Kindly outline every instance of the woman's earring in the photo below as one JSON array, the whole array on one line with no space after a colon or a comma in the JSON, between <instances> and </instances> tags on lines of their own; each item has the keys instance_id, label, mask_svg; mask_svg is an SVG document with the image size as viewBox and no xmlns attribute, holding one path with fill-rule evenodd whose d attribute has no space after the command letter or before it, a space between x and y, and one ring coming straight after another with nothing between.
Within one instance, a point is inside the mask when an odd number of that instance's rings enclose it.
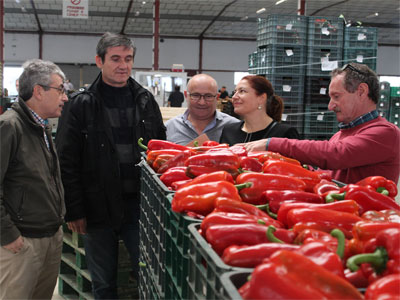
<instances>
[{"instance_id":1,"label":"woman's earring","mask_svg":"<svg viewBox=\"0 0 400 300\"><path fill-rule=\"evenodd\" d=\"M260 104L258 107L258 110L261 110L262 108L262 106Z\"/></svg>"}]
</instances>

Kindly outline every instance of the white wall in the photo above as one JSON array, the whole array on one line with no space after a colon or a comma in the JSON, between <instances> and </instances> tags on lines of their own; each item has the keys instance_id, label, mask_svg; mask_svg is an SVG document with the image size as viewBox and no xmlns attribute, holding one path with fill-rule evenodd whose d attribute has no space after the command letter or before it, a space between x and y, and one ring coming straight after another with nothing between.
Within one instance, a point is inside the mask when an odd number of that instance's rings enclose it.
<instances>
[{"instance_id":1,"label":"white wall","mask_svg":"<svg viewBox=\"0 0 400 300\"><path fill-rule=\"evenodd\" d=\"M400 76L400 47L391 47L381 46L383 47L378 47L377 56L377 73L380 75L391 75Z\"/></svg>"}]
</instances>

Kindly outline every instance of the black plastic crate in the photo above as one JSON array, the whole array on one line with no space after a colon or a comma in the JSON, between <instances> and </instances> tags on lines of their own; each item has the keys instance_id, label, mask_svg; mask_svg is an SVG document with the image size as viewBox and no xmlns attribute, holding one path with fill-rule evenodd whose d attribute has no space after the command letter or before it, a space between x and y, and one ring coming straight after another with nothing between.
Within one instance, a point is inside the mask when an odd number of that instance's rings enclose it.
<instances>
[{"instance_id":1,"label":"black plastic crate","mask_svg":"<svg viewBox=\"0 0 400 300\"><path fill-rule=\"evenodd\" d=\"M304 134L332 135L338 131L338 124L335 113L328 111L326 105L313 104L305 105L304 126Z\"/></svg>"},{"instance_id":2,"label":"black plastic crate","mask_svg":"<svg viewBox=\"0 0 400 300\"><path fill-rule=\"evenodd\" d=\"M343 47L344 24L342 19L337 17L327 17L310 16L308 19L308 46L325 47L327 46L332 47Z\"/></svg>"},{"instance_id":3,"label":"black plastic crate","mask_svg":"<svg viewBox=\"0 0 400 300\"><path fill-rule=\"evenodd\" d=\"M295 15L270 15L265 19L260 19L258 23L257 44L258 47L263 47L267 45L281 44L290 45L307 45L307 17L303 16Z\"/></svg>"},{"instance_id":4,"label":"black plastic crate","mask_svg":"<svg viewBox=\"0 0 400 300\"><path fill-rule=\"evenodd\" d=\"M329 76L307 76L305 80L305 95L304 99L306 104L328 104L330 100L329 93L329 86L331 79Z\"/></svg>"},{"instance_id":5,"label":"black plastic crate","mask_svg":"<svg viewBox=\"0 0 400 300\"><path fill-rule=\"evenodd\" d=\"M344 27L344 49L351 48L378 48L378 28L372 27Z\"/></svg>"},{"instance_id":6,"label":"black plastic crate","mask_svg":"<svg viewBox=\"0 0 400 300\"><path fill-rule=\"evenodd\" d=\"M307 58L307 48L304 46L276 45L268 45L266 48L266 70L265 74L270 75L268 74L275 75L279 74L286 75L304 75L305 71L306 64Z\"/></svg>"},{"instance_id":7,"label":"black plastic crate","mask_svg":"<svg viewBox=\"0 0 400 300\"><path fill-rule=\"evenodd\" d=\"M344 48L344 54L343 56L344 64L354 62L361 63L366 65L373 70L376 71L377 53L377 48L370 48L372 49L364 48Z\"/></svg>"},{"instance_id":8,"label":"black plastic crate","mask_svg":"<svg viewBox=\"0 0 400 300\"><path fill-rule=\"evenodd\" d=\"M342 67L342 48L338 47L309 47L308 50L307 61L307 65L306 76L329 76L331 71L336 67Z\"/></svg>"},{"instance_id":9,"label":"black plastic crate","mask_svg":"<svg viewBox=\"0 0 400 300\"><path fill-rule=\"evenodd\" d=\"M283 98L285 105L298 105L303 104L304 88L304 76L294 75L293 76L289 75L266 75L266 77L271 83L274 88L275 93Z\"/></svg>"},{"instance_id":10,"label":"black plastic crate","mask_svg":"<svg viewBox=\"0 0 400 300\"><path fill-rule=\"evenodd\" d=\"M222 295L223 299L235 300L239 300L243 298L241 296L237 290L247 282L249 277L252 273L248 271L232 271L230 272L224 273L221 277L222 287L223 285Z\"/></svg>"}]
</instances>

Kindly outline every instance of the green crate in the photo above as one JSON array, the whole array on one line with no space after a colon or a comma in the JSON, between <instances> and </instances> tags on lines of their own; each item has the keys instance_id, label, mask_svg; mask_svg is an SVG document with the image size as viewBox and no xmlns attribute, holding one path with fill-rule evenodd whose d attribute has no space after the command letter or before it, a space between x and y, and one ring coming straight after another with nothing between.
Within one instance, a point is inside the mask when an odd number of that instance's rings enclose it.
<instances>
[{"instance_id":1,"label":"green crate","mask_svg":"<svg viewBox=\"0 0 400 300\"><path fill-rule=\"evenodd\" d=\"M342 48L343 46L344 24L342 19L337 17L330 17L308 16L308 47L335 47Z\"/></svg>"},{"instance_id":2,"label":"green crate","mask_svg":"<svg viewBox=\"0 0 400 300\"><path fill-rule=\"evenodd\" d=\"M139 245L140 251L140 262L146 264L139 269L139 286L138 290L140 299L154 299L158 300L161 299L165 299L161 286L157 283L159 278L155 278L153 273L151 269L151 263L150 259L147 254L143 244L141 241Z\"/></svg>"},{"instance_id":3,"label":"green crate","mask_svg":"<svg viewBox=\"0 0 400 300\"><path fill-rule=\"evenodd\" d=\"M251 272L245 271L234 271L225 273L221 276L222 290L222 298L225 299L234 300L232 299L238 300L242 299L241 295L239 294L238 289L247 282L248 278L251 274Z\"/></svg>"},{"instance_id":4,"label":"green crate","mask_svg":"<svg viewBox=\"0 0 400 300\"><path fill-rule=\"evenodd\" d=\"M191 224L195 223L199 224L201 220L188 217L182 214L174 212L170 210L170 221L167 228L166 235L166 268L169 273L176 282L178 290L181 294L181 299L186 299L188 289L187 282L189 258L188 255L190 240L191 239L188 227ZM174 195L168 195L169 205L170 205Z\"/></svg>"},{"instance_id":5,"label":"green crate","mask_svg":"<svg viewBox=\"0 0 400 300\"><path fill-rule=\"evenodd\" d=\"M373 27L345 27L344 32L344 48L370 48L377 49L378 43L378 29Z\"/></svg>"},{"instance_id":6,"label":"green crate","mask_svg":"<svg viewBox=\"0 0 400 300\"><path fill-rule=\"evenodd\" d=\"M380 91L381 93L386 91L386 92L390 94L391 86L390 88L390 83L385 81L381 82L380 83Z\"/></svg>"},{"instance_id":7,"label":"green crate","mask_svg":"<svg viewBox=\"0 0 400 300\"><path fill-rule=\"evenodd\" d=\"M354 62L364 64L374 71L376 71L377 59L377 48L344 48L343 59L343 64Z\"/></svg>"},{"instance_id":8,"label":"green crate","mask_svg":"<svg viewBox=\"0 0 400 300\"><path fill-rule=\"evenodd\" d=\"M266 50L266 65L265 74L270 75L268 74L298 75L304 75L307 58L307 54L306 47L302 46L284 45L279 44L277 45L269 45L265 48Z\"/></svg>"},{"instance_id":9,"label":"green crate","mask_svg":"<svg viewBox=\"0 0 400 300\"><path fill-rule=\"evenodd\" d=\"M324 68L324 61L326 60L330 62L334 61L338 61L338 67L342 66L343 49L341 47L337 47L333 46L327 47L310 46L308 48L307 61L306 76L330 76L331 70Z\"/></svg>"},{"instance_id":10,"label":"green crate","mask_svg":"<svg viewBox=\"0 0 400 300\"><path fill-rule=\"evenodd\" d=\"M304 134L332 135L338 131L338 124L335 113L327 111L327 105L310 104L305 106L304 127Z\"/></svg>"},{"instance_id":11,"label":"green crate","mask_svg":"<svg viewBox=\"0 0 400 300\"><path fill-rule=\"evenodd\" d=\"M225 299L221 293L222 289L221 275L232 270L252 272L253 268L243 268L233 267L225 264L219 256L199 233L200 224L192 224L188 226L191 235L189 257L189 275L188 279L189 289L188 299Z\"/></svg>"},{"instance_id":12,"label":"green crate","mask_svg":"<svg viewBox=\"0 0 400 300\"><path fill-rule=\"evenodd\" d=\"M400 97L400 87L390 87L390 91L391 91L390 95L392 98L395 97Z\"/></svg>"}]
</instances>

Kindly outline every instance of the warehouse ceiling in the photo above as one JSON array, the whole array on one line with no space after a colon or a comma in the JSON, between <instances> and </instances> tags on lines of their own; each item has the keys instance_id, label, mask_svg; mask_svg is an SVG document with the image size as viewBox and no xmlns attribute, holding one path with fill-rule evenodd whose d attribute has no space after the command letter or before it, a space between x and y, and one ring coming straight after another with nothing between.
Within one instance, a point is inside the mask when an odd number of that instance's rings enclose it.
<instances>
[{"instance_id":1,"label":"warehouse ceiling","mask_svg":"<svg viewBox=\"0 0 400 300\"><path fill-rule=\"evenodd\" d=\"M89 17L85 19L62 18L63 1L79 3L86 0L4 0L4 28L6 33L39 32L45 34L53 33L60 34L84 34L88 35L105 33L105 31L122 32L133 37L151 36L153 31L153 12L154 0L147 1L131 0L88 0ZM279 1L275 0L160 0L160 20L159 27L161 38L175 37L188 38L232 39L255 40L257 32L257 19L265 17L269 14L297 14L298 0ZM379 27L379 34L378 43L382 45L400 45L400 0L306 0L306 16L336 16L343 15L348 24L362 22L363 26ZM258 14L255 12L265 7L264 12Z\"/></svg>"}]
</instances>

